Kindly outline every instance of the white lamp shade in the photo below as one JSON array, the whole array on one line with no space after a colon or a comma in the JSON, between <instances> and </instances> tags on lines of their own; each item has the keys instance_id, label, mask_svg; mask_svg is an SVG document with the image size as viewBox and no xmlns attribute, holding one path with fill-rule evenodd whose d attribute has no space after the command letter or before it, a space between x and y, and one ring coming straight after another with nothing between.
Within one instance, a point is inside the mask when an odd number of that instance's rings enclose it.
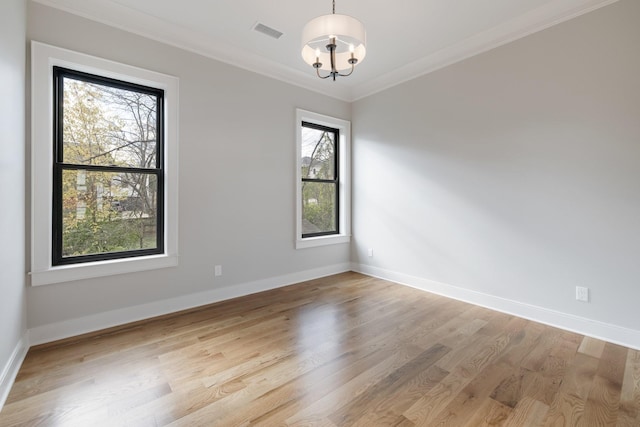
<instances>
[{"instance_id":1,"label":"white lamp shade","mask_svg":"<svg viewBox=\"0 0 640 427\"><path fill-rule=\"evenodd\" d=\"M307 23L303 30L302 37L302 57L307 64L312 65L319 61L322 65L321 70L331 71L330 54L326 47L330 42L330 37L336 37L335 66L336 70L344 70L349 69L353 66L348 62L352 55L349 47L353 45L353 57L357 59L359 64L364 59L366 52L366 33L363 24L352 16L336 14L331 14L318 17Z\"/></svg>"}]
</instances>

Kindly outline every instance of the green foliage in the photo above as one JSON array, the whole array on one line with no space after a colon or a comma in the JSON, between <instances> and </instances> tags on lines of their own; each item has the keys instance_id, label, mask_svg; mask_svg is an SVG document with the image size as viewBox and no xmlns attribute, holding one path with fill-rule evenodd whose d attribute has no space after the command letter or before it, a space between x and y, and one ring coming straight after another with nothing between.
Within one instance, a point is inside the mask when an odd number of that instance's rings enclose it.
<instances>
[{"instance_id":1,"label":"green foliage","mask_svg":"<svg viewBox=\"0 0 640 427\"><path fill-rule=\"evenodd\" d=\"M156 247L155 228L156 183L148 174L123 173L95 170L63 170L62 185L62 213L63 257L113 252ZM64 162L79 165L120 166L138 165L149 161L147 145L134 151L133 143L121 139L125 133L137 143L149 134L142 135L129 125L114 111L118 105L114 100L130 107L133 115L142 113L151 114L140 105L140 93L119 91L110 92L104 88L97 89L94 85L71 79L65 79L63 132L64 148ZM120 201L139 200L134 208L124 210L120 207Z\"/></svg>"},{"instance_id":2,"label":"green foliage","mask_svg":"<svg viewBox=\"0 0 640 427\"><path fill-rule=\"evenodd\" d=\"M136 218L97 222L88 220L78 221L75 226L68 229L65 234L63 256L93 254L124 251L139 248L146 248L155 247L155 227L146 219Z\"/></svg>"},{"instance_id":3,"label":"green foliage","mask_svg":"<svg viewBox=\"0 0 640 427\"><path fill-rule=\"evenodd\" d=\"M308 232L323 232L336 230L336 184L331 182L322 182L304 181L302 185L302 214ZM335 144L332 138L333 134L328 132L315 130L319 135L308 164L302 166L302 176L306 178L331 180L335 179Z\"/></svg>"}]
</instances>

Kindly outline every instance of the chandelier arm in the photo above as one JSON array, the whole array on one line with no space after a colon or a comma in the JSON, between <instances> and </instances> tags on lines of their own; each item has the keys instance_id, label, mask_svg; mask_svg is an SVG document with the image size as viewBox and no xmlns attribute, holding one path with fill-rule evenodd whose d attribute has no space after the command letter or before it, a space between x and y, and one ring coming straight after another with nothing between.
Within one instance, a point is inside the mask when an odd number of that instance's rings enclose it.
<instances>
[{"instance_id":1,"label":"chandelier arm","mask_svg":"<svg viewBox=\"0 0 640 427\"><path fill-rule=\"evenodd\" d=\"M330 74L329 74L325 76L321 76L319 72L319 68L316 68L317 76L322 79L326 79L330 77L332 75Z\"/></svg>"},{"instance_id":2,"label":"chandelier arm","mask_svg":"<svg viewBox=\"0 0 640 427\"><path fill-rule=\"evenodd\" d=\"M355 67L353 63L351 66L351 68L350 72L346 74L340 73L337 74L340 76L345 77L350 76L353 72Z\"/></svg>"}]
</instances>

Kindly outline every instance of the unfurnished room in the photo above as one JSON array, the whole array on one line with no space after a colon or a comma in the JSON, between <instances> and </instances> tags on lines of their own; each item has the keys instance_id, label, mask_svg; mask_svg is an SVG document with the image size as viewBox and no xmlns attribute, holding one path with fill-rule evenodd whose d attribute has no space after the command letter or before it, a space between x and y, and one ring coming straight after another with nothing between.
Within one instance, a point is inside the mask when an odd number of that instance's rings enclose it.
<instances>
[{"instance_id":1,"label":"unfurnished room","mask_svg":"<svg viewBox=\"0 0 640 427\"><path fill-rule=\"evenodd\" d=\"M409 0L395 3L376 0L186 1L156 0L3 0L0 5L0 182L0 427L35 426L455 426L537 426L640 427L640 0Z\"/></svg>"}]
</instances>

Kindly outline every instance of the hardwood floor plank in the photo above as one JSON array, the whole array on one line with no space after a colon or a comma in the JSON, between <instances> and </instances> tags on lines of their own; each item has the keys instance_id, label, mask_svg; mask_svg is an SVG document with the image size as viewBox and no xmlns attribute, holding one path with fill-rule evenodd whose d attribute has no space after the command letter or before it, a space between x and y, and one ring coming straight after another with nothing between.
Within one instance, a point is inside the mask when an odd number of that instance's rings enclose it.
<instances>
[{"instance_id":1,"label":"hardwood floor plank","mask_svg":"<svg viewBox=\"0 0 640 427\"><path fill-rule=\"evenodd\" d=\"M578 349L578 352L584 354L597 358L600 358L604 350L605 342L595 338L588 337L584 337Z\"/></svg>"},{"instance_id":2,"label":"hardwood floor plank","mask_svg":"<svg viewBox=\"0 0 640 427\"><path fill-rule=\"evenodd\" d=\"M619 413L618 420L617 419L616 427L636 427L640 425L640 418L634 418L624 413Z\"/></svg>"},{"instance_id":3,"label":"hardwood floor plank","mask_svg":"<svg viewBox=\"0 0 640 427\"><path fill-rule=\"evenodd\" d=\"M463 426L471 421L482 409L493 389L508 376L511 370L510 366L504 363L498 363L489 365L483 370L467 385L457 394L453 400L434 417L429 422L430 425L444 426Z\"/></svg>"},{"instance_id":4,"label":"hardwood floor plank","mask_svg":"<svg viewBox=\"0 0 640 427\"><path fill-rule=\"evenodd\" d=\"M389 372L393 372L421 353L420 349L416 347L401 348L398 352L392 354L382 362L365 370L360 374L300 411L293 416L286 420L287 425L299 425L307 420L320 418L341 408L387 376Z\"/></svg>"},{"instance_id":5,"label":"hardwood floor plank","mask_svg":"<svg viewBox=\"0 0 640 427\"><path fill-rule=\"evenodd\" d=\"M418 425L429 425L438 414L479 374L508 347L511 342L518 343L522 340L524 333L516 332L515 324L522 325L527 322L520 319L513 318L506 326L503 332L469 355L451 374L446 377L435 387L423 396L402 414L408 419Z\"/></svg>"},{"instance_id":6,"label":"hardwood floor plank","mask_svg":"<svg viewBox=\"0 0 640 427\"><path fill-rule=\"evenodd\" d=\"M537 426L541 426L549 409L549 406L528 396L526 396L518 402L502 425L502 427L519 427L528 426L532 427Z\"/></svg>"},{"instance_id":7,"label":"hardwood floor plank","mask_svg":"<svg viewBox=\"0 0 640 427\"><path fill-rule=\"evenodd\" d=\"M547 329L540 335L535 343L522 361L521 366L532 372L538 372L551 352L555 343L556 343L558 338L561 334L561 331L556 329Z\"/></svg>"},{"instance_id":8,"label":"hardwood floor plank","mask_svg":"<svg viewBox=\"0 0 640 427\"><path fill-rule=\"evenodd\" d=\"M584 425L584 413L588 398L598 367L600 360L584 353L577 353L571 365L567 370L562 383L551 405L543 422L542 426L563 426Z\"/></svg>"},{"instance_id":9,"label":"hardwood floor plank","mask_svg":"<svg viewBox=\"0 0 640 427\"><path fill-rule=\"evenodd\" d=\"M449 372L443 370L436 365L434 365L421 372L393 394L387 393L374 408L355 422L354 426L362 427L366 427L374 425L396 425L400 420L402 425L415 425L401 414L407 409L426 392L430 390L438 384Z\"/></svg>"},{"instance_id":10,"label":"hardwood floor plank","mask_svg":"<svg viewBox=\"0 0 640 427\"><path fill-rule=\"evenodd\" d=\"M637 419L640 426L640 351L634 350L629 350L626 361L620 400L620 411L627 419Z\"/></svg>"},{"instance_id":11,"label":"hardwood floor plank","mask_svg":"<svg viewBox=\"0 0 640 427\"><path fill-rule=\"evenodd\" d=\"M463 427L489 427L502 426L512 412L512 408L506 406L490 398L486 398L479 407L477 411L475 411Z\"/></svg>"},{"instance_id":12,"label":"hardwood floor plank","mask_svg":"<svg viewBox=\"0 0 640 427\"><path fill-rule=\"evenodd\" d=\"M122 326L32 348L27 355L0 416L0 427L33 426L247 426L282 426L361 427L449 425L459 427L496 426L640 426L640 352L508 315L355 273L344 273Z\"/></svg>"},{"instance_id":13,"label":"hardwood floor plank","mask_svg":"<svg viewBox=\"0 0 640 427\"><path fill-rule=\"evenodd\" d=\"M304 422L293 424L289 424L293 427L339 427L327 419L325 418L318 418L316 419L308 419L304 420Z\"/></svg>"},{"instance_id":14,"label":"hardwood floor plank","mask_svg":"<svg viewBox=\"0 0 640 427\"><path fill-rule=\"evenodd\" d=\"M566 331L561 331L560 335L556 337L556 340L554 344L550 354L557 357L570 361L577 354L577 350L582 342L583 336L573 333Z\"/></svg>"},{"instance_id":15,"label":"hardwood floor plank","mask_svg":"<svg viewBox=\"0 0 640 427\"><path fill-rule=\"evenodd\" d=\"M626 367L627 355L629 351L627 348L611 343L606 343L604 350L599 362L597 374L603 378L611 382L615 388L621 391L621 387L623 380Z\"/></svg>"},{"instance_id":16,"label":"hardwood floor plank","mask_svg":"<svg viewBox=\"0 0 640 427\"><path fill-rule=\"evenodd\" d=\"M598 375L596 375L592 384L592 388L585 406L584 417L586 425L614 425L617 423L620 392L609 380Z\"/></svg>"},{"instance_id":17,"label":"hardwood floor plank","mask_svg":"<svg viewBox=\"0 0 640 427\"><path fill-rule=\"evenodd\" d=\"M588 425L615 425L617 422L620 399L621 387L626 363L627 349L614 344L606 343L598 367L588 398L588 404L585 409L585 420Z\"/></svg>"},{"instance_id":18,"label":"hardwood floor plank","mask_svg":"<svg viewBox=\"0 0 640 427\"><path fill-rule=\"evenodd\" d=\"M382 414L376 415L375 412L376 407L382 404L389 395L394 395L415 377L432 366L438 360L448 352L450 348L438 343L420 354L410 361L391 373L376 384L374 385L334 413L330 414L328 418L338 425L343 426L350 426L369 413L373 413L379 420ZM397 414L395 419L402 414Z\"/></svg>"},{"instance_id":19,"label":"hardwood floor plank","mask_svg":"<svg viewBox=\"0 0 640 427\"><path fill-rule=\"evenodd\" d=\"M585 423L584 414L586 403L586 399L580 397L569 393L562 392L557 395L542 424L544 427L551 426L589 426Z\"/></svg>"},{"instance_id":20,"label":"hardwood floor plank","mask_svg":"<svg viewBox=\"0 0 640 427\"><path fill-rule=\"evenodd\" d=\"M460 342L448 353L439 360L436 365L445 371L452 371L467 359L471 353L484 346L493 337L486 336L480 333L477 333Z\"/></svg>"},{"instance_id":21,"label":"hardwood floor plank","mask_svg":"<svg viewBox=\"0 0 640 427\"><path fill-rule=\"evenodd\" d=\"M507 353L501 355L500 360L501 361L514 367L519 366L525 368L530 367L530 365L527 361L529 356L540 346L540 338L543 331L534 322L526 322L520 331L518 331L517 341Z\"/></svg>"},{"instance_id":22,"label":"hardwood floor plank","mask_svg":"<svg viewBox=\"0 0 640 427\"><path fill-rule=\"evenodd\" d=\"M393 353L384 347L364 350L360 349L345 353L344 357L337 359L313 371L270 392L261 399L271 409L252 420L252 424L259 426L271 426L277 424L277 420L282 420L291 417L306 407L325 397L346 382L352 380L357 373L364 371L368 368L382 362Z\"/></svg>"},{"instance_id":23,"label":"hardwood floor plank","mask_svg":"<svg viewBox=\"0 0 640 427\"><path fill-rule=\"evenodd\" d=\"M510 371L508 376L500 382L490 395L490 398L510 408L515 408L516 406L524 396L526 390L534 381L537 374L523 367L522 366L518 372Z\"/></svg>"},{"instance_id":24,"label":"hardwood floor plank","mask_svg":"<svg viewBox=\"0 0 640 427\"><path fill-rule=\"evenodd\" d=\"M396 420L389 424L390 426L395 427L414 427L415 425L414 423L408 420L403 416L399 416ZM371 425L377 425L375 424L368 424Z\"/></svg>"}]
</instances>

